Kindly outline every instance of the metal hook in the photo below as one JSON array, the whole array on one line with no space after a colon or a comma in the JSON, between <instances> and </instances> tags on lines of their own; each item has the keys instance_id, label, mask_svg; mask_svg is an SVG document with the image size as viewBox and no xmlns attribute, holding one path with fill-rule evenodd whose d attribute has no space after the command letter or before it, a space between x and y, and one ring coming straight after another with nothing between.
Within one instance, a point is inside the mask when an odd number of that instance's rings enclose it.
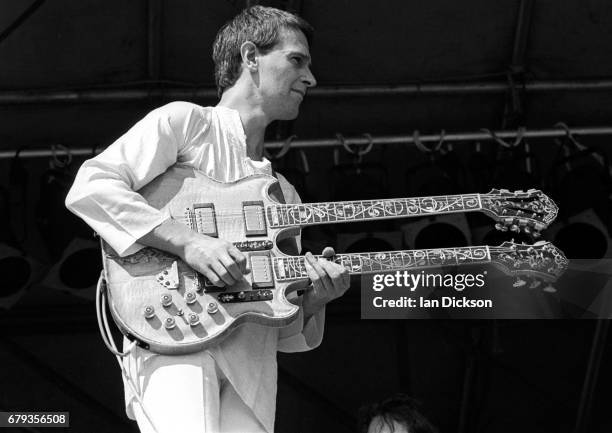
<instances>
[{"instance_id":1,"label":"metal hook","mask_svg":"<svg viewBox=\"0 0 612 433\"><path fill-rule=\"evenodd\" d=\"M362 156L368 153L372 150L374 143L373 137L368 133L361 134L364 136L368 139L368 143L365 148L357 151L357 155L361 157Z\"/></svg>"},{"instance_id":2,"label":"metal hook","mask_svg":"<svg viewBox=\"0 0 612 433\"><path fill-rule=\"evenodd\" d=\"M303 149L299 149L299 153L303 166L304 170L304 174L309 174L310 172L308 160L306 154Z\"/></svg>"},{"instance_id":3,"label":"metal hook","mask_svg":"<svg viewBox=\"0 0 612 433\"><path fill-rule=\"evenodd\" d=\"M445 130L441 130L440 137L438 144L433 148L433 151L437 152L440 151L445 139Z\"/></svg>"},{"instance_id":4,"label":"metal hook","mask_svg":"<svg viewBox=\"0 0 612 433\"><path fill-rule=\"evenodd\" d=\"M586 150L590 148L578 142L571 132L570 128L563 122L558 122L554 127L559 127L563 129L566 134L566 138L575 146L577 150L581 152ZM593 152L592 156L598 163L605 167L607 166L606 159L599 154ZM612 175L612 166L610 166L609 169L610 174ZM569 156L568 152L565 156ZM569 168L569 161L567 165Z\"/></svg>"},{"instance_id":5,"label":"metal hook","mask_svg":"<svg viewBox=\"0 0 612 433\"><path fill-rule=\"evenodd\" d=\"M421 151L425 153L431 153L432 151L430 148L426 147L420 139L420 135L418 130L413 131L413 140L417 148Z\"/></svg>"},{"instance_id":6,"label":"metal hook","mask_svg":"<svg viewBox=\"0 0 612 433\"><path fill-rule=\"evenodd\" d=\"M514 142L511 144L505 141L501 138L496 135L494 131L484 128L480 130L490 135L492 139L502 146L506 148L513 148L518 146L521 142L526 131L525 127L518 127L517 134Z\"/></svg>"},{"instance_id":7,"label":"metal hook","mask_svg":"<svg viewBox=\"0 0 612 433\"><path fill-rule=\"evenodd\" d=\"M337 132L336 137L339 139L340 143L348 153L353 154L358 154L358 151L354 151L354 150L350 148L342 134L338 133Z\"/></svg>"},{"instance_id":8,"label":"metal hook","mask_svg":"<svg viewBox=\"0 0 612 433\"><path fill-rule=\"evenodd\" d=\"M272 153L268 151L268 159L272 160L276 160L282 158L290 149L292 141L298 136L294 135L290 135L285 141L285 142L281 148L276 154L272 154Z\"/></svg>"},{"instance_id":9,"label":"metal hook","mask_svg":"<svg viewBox=\"0 0 612 433\"><path fill-rule=\"evenodd\" d=\"M339 152L338 148L335 147L333 151L333 156L334 166L338 166L339 164ZM348 151L350 152L346 145L345 140L342 134L340 133L336 133L335 136L339 141L342 146Z\"/></svg>"},{"instance_id":10,"label":"metal hook","mask_svg":"<svg viewBox=\"0 0 612 433\"><path fill-rule=\"evenodd\" d=\"M52 155L52 159L50 162L53 168L62 168L66 167L70 165L72 161L72 155L69 148L63 145L60 144L51 146ZM62 161L58 156L58 150L61 150L66 156L66 160Z\"/></svg>"},{"instance_id":11,"label":"metal hook","mask_svg":"<svg viewBox=\"0 0 612 433\"><path fill-rule=\"evenodd\" d=\"M584 150L586 147L578 142L571 132L570 127L569 129L568 125L563 122L559 122L554 125L554 126L560 128L564 130L566 134L566 138L580 150Z\"/></svg>"}]
</instances>

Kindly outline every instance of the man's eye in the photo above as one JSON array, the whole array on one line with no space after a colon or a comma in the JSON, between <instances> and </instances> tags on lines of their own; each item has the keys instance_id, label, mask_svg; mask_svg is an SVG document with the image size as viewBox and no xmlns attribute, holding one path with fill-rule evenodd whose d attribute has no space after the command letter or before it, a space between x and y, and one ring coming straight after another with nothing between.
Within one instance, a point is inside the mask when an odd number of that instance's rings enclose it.
<instances>
[{"instance_id":1,"label":"man's eye","mask_svg":"<svg viewBox=\"0 0 612 433\"><path fill-rule=\"evenodd\" d=\"M302 60L300 57L292 57L292 62L293 60L296 64L300 64Z\"/></svg>"}]
</instances>

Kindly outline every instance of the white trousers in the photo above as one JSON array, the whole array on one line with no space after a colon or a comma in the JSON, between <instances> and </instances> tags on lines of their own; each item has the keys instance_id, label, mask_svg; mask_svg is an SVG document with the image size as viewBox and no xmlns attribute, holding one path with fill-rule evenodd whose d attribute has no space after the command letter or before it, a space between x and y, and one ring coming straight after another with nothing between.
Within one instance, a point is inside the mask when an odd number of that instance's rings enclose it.
<instances>
[{"instance_id":1,"label":"white trousers","mask_svg":"<svg viewBox=\"0 0 612 433\"><path fill-rule=\"evenodd\" d=\"M244 403L231 384L216 365L214 360L206 351L194 354L177 356L153 356L146 361L138 375L142 398L147 411L158 433L265 433L265 429L257 419L250 408ZM133 411L141 433L156 433L135 398L132 402Z\"/></svg>"}]
</instances>

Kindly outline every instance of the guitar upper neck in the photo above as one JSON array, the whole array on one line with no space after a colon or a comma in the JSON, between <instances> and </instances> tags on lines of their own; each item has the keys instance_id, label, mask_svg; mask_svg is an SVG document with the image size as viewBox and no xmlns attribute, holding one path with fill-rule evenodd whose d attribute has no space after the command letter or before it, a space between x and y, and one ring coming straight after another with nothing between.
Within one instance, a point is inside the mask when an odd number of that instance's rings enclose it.
<instances>
[{"instance_id":1,"label":"guitar upper neck","mask_svg":"<svg viewBox=\"0 0 612 433\"><path fill-rule=\"evenodd\" d=\"M344 266L353 275L400 270L416 270L442 266L474 264L479 263L487 263L491 261L491 252L488 246L411 250L345 254L338 254L334 256L333 261ZM274 257L274 270L277 281L288 281L308 278L304 263L304 257L300 256Z\"/></svg>"},{"instance_id":2,"label":"guitar upper neck","mask_svg":"<svg viewBox=\"0 0 612 433\"><path fill-rule=\"evenodd\" d=\"M282 204L267 206L266 213L269 226L273 228L318 224L361 221L369 220L442 214L482 210L482 206L480 194L459 194L459 195L388 199L294 204Z\"/></svg>"}]
</instances>

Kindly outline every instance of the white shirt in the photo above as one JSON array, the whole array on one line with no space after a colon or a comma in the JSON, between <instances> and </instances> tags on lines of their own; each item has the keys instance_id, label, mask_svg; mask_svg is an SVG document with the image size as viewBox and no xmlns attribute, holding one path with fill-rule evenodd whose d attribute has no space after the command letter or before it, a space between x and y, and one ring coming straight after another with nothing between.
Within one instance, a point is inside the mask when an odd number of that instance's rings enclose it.
<instances>
[{"instance_id":1,"label":"white shirt","mask_svg":"<svg viewBox=\"0 0 612 433\"><path fill-rule=\"evenodd\" d=\"M177 162L190 165L202 171L211 178L224 182L234 181L255 173L273 174L269 160L255 161L247 157L246 138L238 111L223 107L203 107L185 102L173 102L151 112L99 155L83 163L66 200L66 206L85 221L122 257L143 248L135 241L169 218L168 213L151 207L142 196L135 192ZM241 397L269 432L273 431L275 409L277 368L276 359L277 350L289 352L309 350L318 346L322 339L324 324L324 308L304 324L301 308L300 317L289 327L279 329L247 324L238 328L217 346L207 350ZM287 202L300 202L297 191L280 175L281 186ZM142 366L150 356L161 356L139 349L127 363L133 366ZM130 404L132 397L126 388L127 415L132 415ZM178 362L181 356L172 356L170 361ZM135 371L140 377L147 372Z\"/></svg>"}]
</instances>

